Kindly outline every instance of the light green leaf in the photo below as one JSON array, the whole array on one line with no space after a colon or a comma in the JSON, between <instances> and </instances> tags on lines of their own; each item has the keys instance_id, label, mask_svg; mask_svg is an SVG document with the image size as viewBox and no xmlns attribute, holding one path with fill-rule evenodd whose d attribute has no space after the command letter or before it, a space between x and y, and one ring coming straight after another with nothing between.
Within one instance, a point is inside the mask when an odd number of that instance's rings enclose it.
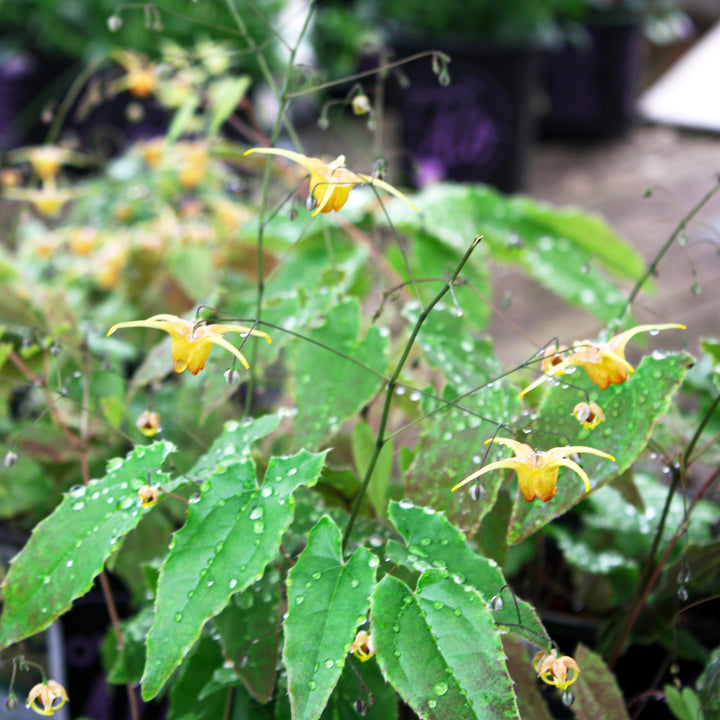
<instances>
[{"instance_id":1,"label":"light green leaf","mask_svg":"<svg viewBox=\"0 0 720 720\"><path fill-rule=\"evenodd\" d=\"M317 345L304 343L298 348L296 363L295 398L298 411L294 426L296 431L296 445L314 448L326 443L339 428L340 423L362 409L378 392L382 381L376 373L382 373L386 368L387 340L375 326L371 327L363 340L359 339L360 323L359 303L353 299L335 306L328 312L325 324L310 333L310 337L317 342L322 343L354 360L353 362ZM364 364L376 372L361 367L356 363Z\"/></svg>"},{"instance_id":2,"label":"light green leaf","mask_svg":"<svg viewBox=\"0 0 720 720\"><path fill-rule=\"evenodd\" d=\"M283 534L292 520L294 504L291 495L300 485L314 485L324 462L324 453L314 455L303 451L292 457L271 458L262 487L258 487L254 462L248 458L219 465L203 486L197 502L191 504L186 524L174 536L169 554L162 568L158 584L155 621L148 637L148 660L143 680L143 698L150 699L156 695L198 637L205 622L223 609L232 595L242 591L260 578L266 565L276 555Z\"/></svg>"},{"instance_id":3,"label":"light green leaf","mask_svg":"<svg viewBox=\"0 0 720 720\"><path fill-rule=\"evenodd\" d=\"M664 689L667 705L678 720L705 720L705 716L700 698L692 688L686 687L680 691L672 685L665 685Z\"/></svg>"},{"instance_id":4,"label":"light green leaf","mask_svg":"<svg viewBox=\"0 0 720 720\"><path fill-rule=\"evenodd\" d=\"M532 441L542 445L536 449L547 449L551 445L565 444L590 446L613 455L615 462L589 455L580 455L581 464L590 477L592 490L600 488L629 467L646 446L655 422L667 412L672 394L677 390L693 361L692 357L684 353L664 355L657 353L644 358L633 375L624 384L611 386L601 392L580 369L571 376L572 388L551 387L542 404L538 418L533 427L540 431L532 436ZM508 541L513 544L527 537L581 501L586 495L582 480L566 468L560 470L557 494L546 504L538 500L528 503L518 494L514 511L508 530ZM582 397L582 390L600 405L607 419L591 433L583 428L571 414L574 406Z\"/></svg>"},{"instance_id":5,"label":"light green leaf","mask_svg":"<svg viewBox=\"0 0 720 720\"><path fill-rule=\"evenodd\" d=\"M4 608L0 625L0 647L4 647L43 630L70 607L72 601L87 592L109 556L118 548L124 536L135 528L144 513L136 492L146 483L147 473L161 466L174 447L170 442L157 442L149 446L136 447L125 459L115 458L109 462L107 476L71 490L52 514L36 526L26 546L14 559L3 585ZM161 481L162 473L154 473L153 479Z\"/></svg>"},{"instance_id":6,"label":"light green leaf","mask_svg":"<svg viewBox=\"0 0 720 720\"><path fill-rule=\"evenodd\" d=\"M190 127L193 120L200 101L200 97L198 93L192 93L186 99L176 112L167 131L166 138L167 143L173 143Z\"/></svg>"},{"instance_id":7,"label":"light green leaf","mask_svg":"<svg viewBox=\"0 0 720 720\"><path fill-rule=\"evenodd\" d=\"M493 621L504 629L521 635L535 644L549 648L550 644L547 634L532 606L519 598L514 598L507 585L501 569L494 560L482 557L473 552L460 531L450 523L443 513L439 513L428 507L419 508L406 501L391 502L389 509L389 518L407 544L407 555L404 559L394 558L420 572L434 567L444 569L456 579L478 591L488 604L495 595L504 601L503 606L492 612Z\"/></svg>"},{"instance_id":8,"label":"light green leaf","mask_svg":"<svg viewBox=\"0 0 720 720\"><path fill-rule=\"evenodd\" d=\"M320 717L339 678L358 625L364 621L374 583L377 560L366 548L360 546L344 564L342 557L341 531L328 516L320 519L309 535L308 544L289 573L287 582L288 598L288 615L284 625L285 639L283 659L287 672L293 720L312 720Z\"/></svg>"},{"instance_id":9,"label":"light green leaf","mask_svg":"<svg viewBox=\"0 0 720 720\"><path fill-rule=\"evenodd\" d=\"M385 677L423 720L511 720L520 718L510 678L505 665L504 652L489 609L475 590L452 579L446 571L429 570L420 577L415 593L402 582L389 575L385 576L372 595L372 634L376 648L378 661Z\"/></svg>"},{"instance_id":10,"label":"light green leaf","mask_svg":"<svg viewBox=\"0 0 720 720\"><path fill-rule=\"evenodd\" d=\"M393 443L390 441L385 443L377 459L367 491L368 496L376 514L381 517L386 516L388 487L393 463ZM353 457L359 478L363 479L376 445L376 434L368 424L363 422L358 422L355 426L352 438L352 447Z\"/></svg>"},{"instance_id":11,"label":"light green leaf","mask_svg":"<svg viewBox=\"0 0 720 720\"><path fill-rule=\"evenodd\" d=\"M207 135L214 138L224 123L233 113L251 85L251 78L247 74L237 78L227 77L214 82L207 90L212 104L211 119Z\"/></svg>"}]
</instances>

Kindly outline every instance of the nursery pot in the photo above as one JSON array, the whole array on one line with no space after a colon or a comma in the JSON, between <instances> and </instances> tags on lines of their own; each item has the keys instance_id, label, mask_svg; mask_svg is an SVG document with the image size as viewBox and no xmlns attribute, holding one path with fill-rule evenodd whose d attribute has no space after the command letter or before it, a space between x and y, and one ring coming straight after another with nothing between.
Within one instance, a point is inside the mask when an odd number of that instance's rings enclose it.
<instances>
[{"instance_id":1,"label":"nursery pot","mask_svg":"<svg viewBox=\"0 0 720 720\"><path fill-rule=\"evenodd\" d=\"M451 57L448 69L451 81L446 86L440 83L429 56L403 65L403 72L409 81L408 86L397 89L395 98L400 112L404 166L410 183L419 187L436 180L488 183L509 194L522 188L534 135L534 121L532 107L538 55L534 48L495 46L480 42L420 42L416 37L393 37L392 44L398 59L429 49L441 51Z\"/></svg>"},{"instance_id":2,"label":"nursery pot","mask_svg":"<svg viewBox=\"0 0 720 720\"><path fill-rule=\"evenodd\" d=\"M641 35L638 23L595 24L584 26L578 35L545 55L542 72L542 83L546 100L547 112L540 120L541 135L559 137L598 138L618 136L627 129L633 117L635 94L640 71Z\"/></svg>"}]
</instances>

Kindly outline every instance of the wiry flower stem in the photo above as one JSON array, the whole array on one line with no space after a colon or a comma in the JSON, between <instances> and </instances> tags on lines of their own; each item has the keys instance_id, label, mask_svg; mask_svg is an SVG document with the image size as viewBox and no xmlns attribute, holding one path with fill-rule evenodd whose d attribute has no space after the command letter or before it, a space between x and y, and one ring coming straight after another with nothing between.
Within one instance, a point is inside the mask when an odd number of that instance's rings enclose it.
<instances>
[{"instance_id":1,"label":"wiry flower stem","mask_svg":"<svg viewBox=\"0 0 720 720\"><path fill-rule=\"evenodd\" d=\"M422 326L432 310L450 290L470 256L483 238L478 235L473 241L445 285L423 310L417 320L406 343L405 347L387 384L384 403L374 449L353 507L342 539L342 549L346 547L364 496L366 492L377 461L387 439L386 430L392 398L400 375Z\"/></svg>"}]
</instances>

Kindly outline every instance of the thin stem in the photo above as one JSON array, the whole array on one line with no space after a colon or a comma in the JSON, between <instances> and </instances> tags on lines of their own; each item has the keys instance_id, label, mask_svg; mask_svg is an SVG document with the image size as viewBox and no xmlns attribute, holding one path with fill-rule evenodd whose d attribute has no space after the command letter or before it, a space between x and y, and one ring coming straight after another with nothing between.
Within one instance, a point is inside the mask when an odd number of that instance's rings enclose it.
<instances>
[{"instance_id":1,"label":"thin stem","mask_svg":"<svg viewBox=\"0 0 720 720\"><path fill-rule=\"evenodd\" d=\"M700 211L720 189L720 175L717 176L715 186L700 200L680 222L658 253L643 276L638 281L629 296L621 316L625 316L642 288L650 277L656 273L659 264L666 253L674 243L685 231L688 225Z\"/></svg>"},{"instance_id":2,"label":"thin stem","mask_svg":"<svg viewBox=\"0 0 720 720\"><path fill-rule=\"evenodd\" d=\"M680 529L673 537L660 560L656 564L655 559L662 537L672 501L685 471L690 457L704 429L720 404L720 395L718 395L703 417L682 455L680 463L672 467L672 478L665 503L648 557L636 592L632 602L632 609L619 633L610 653L610 665L614 664L620 655L622 648L630 633L649 594L658 578L661 571L680 535ZM690 514L700 498L720 475L720 467L709 478L693 500L686 514L683 528L687 522Z\"/></svg>"},{"instance_id":3,"label":"thin stem","mask_svg":"<svg viewBox=\"0 0 720 720\"><path fill-rule=\"evenodd\" d=\"M291 51L282 89L279 93L262 53L258 53L258 58L261 62L261 68L278 99L280 104L270 139L270 146L275 146L284 122L298 149L302 146L295 134L292 125L286 117L286 111L289 100L289 89L292 77L292 71L296 54L304 36L307 31L315 4L311 2L302 28L295 44ZM264 272L263 255L264 237L272 164L272 158L268 157L266 164L262 182L257 247L257 263L258 269L257 280L256 321L261 322L264 296ZM239 28L248 41L254 43L248 35L244 24L232 1L226 0ZM254 370L249 377L245 412L249 414L251 406L255 379ZM255 362L257 355L258 343L253 343L252 350L251 367L255 368Z\"/></svg>"},{"instance_id":4,"label":"thin stem","mask_svg":"<svg viewBox=\"0 0 720 720\"><path fill-rule=\"evenodd\" d=\"M53 120L46 137L46 143L50 144L54 143L59 133L61 127L66 117L72 106L86 82L96 71L100 63L97 60L89 63L78 75L69 89L54 116Z\"/></svg>"},{"instance_id":5,"label":"thin stem","mask_svg":"<svg viewBox=\"0 0 720 720\"><path fill-rule=\"evenodd\" d=\"M430 313L450 289L474 250L482 240L482 236L477 236L471 244L446 284L424 309L418 318L413 328L394 371L387 384L385 398L374 450L365 473L362 483L354 504L343 536L342 545L343 551L346 547L375 466L381 451L387 439L385 435L391 405L398 379L400 375L422 326Z\"/></svg>"}]
</instances>

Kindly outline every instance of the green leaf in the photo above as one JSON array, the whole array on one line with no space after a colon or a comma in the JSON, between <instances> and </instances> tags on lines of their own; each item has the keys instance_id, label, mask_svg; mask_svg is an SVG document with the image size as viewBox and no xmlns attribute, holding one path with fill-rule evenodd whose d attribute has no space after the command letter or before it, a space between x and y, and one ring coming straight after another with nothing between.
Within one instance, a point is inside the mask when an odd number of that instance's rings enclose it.
<instances>
[{"instance_id":1,"label":"green leaf","mask_svg":"<svg viewBox=\"0 0 720 720\"><path fill-rule=\"evenodd\" d=\"M680 691L672 685L667 685L664 687L666 703L674 715L680 720L704 720L706 716L703 710L702 704L700 699L693 689L686 687Z\"/></svg>"},{"instance_id":2,"label":"green leaf","mask_svg":"<svg viewBox=\"0 0 720 720\"><path fill-rule=\"evenodd\" d=\"M605 320L616 318L624 305L624 297L617 286L610 281L607 272L622 278L638 279L644 270L644 259L630 244L621 238L598 216L574 209L557 208L522 197L506 197L486 186L466 184L437 183L426 188L415 196L414 201L421 211L415 214L398 202L393 203L391 213L395 226L406 235L419 231L433 236L458 251L463 251L470 240L479 234L484 236L483 251L474 254L470 264L487 264L488 254L500 261L518 266L553 292Z\"/></svg>"},{"instance_id":3,"label":"green leaf","mask_svg":"<svg viewBox=\"0 0 720 720\"><path fill-rule=\"evenodd\" d=\"M170 692L170 700L167 720L217 720L225 715L226 696L230 689L223 693L215 693L209 698L200 700L200 694L206 684L210 682L216 669L222 666L223 659L219 644L207 636L203 636L184 662L178 677Z\"/></svg>"},{"instance_id":4,"label":"green leaf","mask_svg":"<svg viewBox=\"0 0 720 720\"><path fill-rule=\"evenodd\" d=\"M68 493L53 513L36 526L26 546L14 559L3 585L4 606L0 627L0 647L4 647L43 630L70 607L71 601L87 592L109 556L117 549L125 535L134 529L144 513L137 495L138 489L145 484L148 472L161 466L175 446L165 441L146 446L136 447L125 459L115 458L108 463L106 476L100 480L93 480L86 486L79 486Z\"/></svg>"},{"instance_id":5,"label":"green leaf","mask_svg":"<svg viewBox=\"0 0 720 720\"><path fill-rule=\"evenodd\" d=\"M280 642L280 617L279 613L281 581L277 568L268 565L262 579L244 591L233 596L230 603L214 620L225 657L231 661L235 672L253 698L262 703L267 703L271 699L275 682Z\"/></svg>"},{"instance_id":6,"label":"green leaf","mask_svg":"<svg viewBox=\"0 0 720 720\"><path fill-rule=\"evenodd\" d=\"M716 647L711 653L709 658L702 672L698 678L696 684L697 690L702 700L703 706L708 714L714 713L720 717L720 647Z\"/></svg>"},{"instance_id":7,"label":"green leaf","mask_svg":"<svg viewBox=\"0 0 720 720\"><path fill-rule=\"evenodd\" d=\"M377 560L365 547L358 547L345 564L342 557L341 531L329 517L322 517L310 532L307 546L287 576L288 614L284 627L285 639L283 659L287 672L293 720L309 720L320 717L339 678L358 625L364 621L374 583Z\"/></svg>"},{"instance_id":8,"label":"green leaf","mask_svg":"<svg viewBox=\"0 0 720 720\"><path fill-rule=\"evenodd\" d=\"M174 143L189 127L193 120L200 101L200 97L198 93L192 93L186 99L176 112L167 131L166 138L167 143Z\"/></svg>"},{"instance_id":9,"label":"green leaf","mask_svg":"<svg viewBox=\"0 0 720 720\"><path fill-rule=\"evenodd\" d=\"M379 454L367 491L368 496L375 512L380 517L386 516L388 487L393 463L393 443L390 441L385 443ZM363 422L358 422L355 426L352 438L352 449L354 462L358 473L358 477L363 478L367 469L376 444L376 434L368 424Z\"/></svg>"},{"instance_id":10,"label":"green leaf","mask_svg":"<svg viewBox=\"0 0 720 720\"><path fill-rule=\"evenodd\" d=\"M664 355L657 353L644 358L634 374L624 384L611 386L601 392L580 369L572 375L572 388L552 386L541 405L539 416L534 426L539 432L532 437L542 444L541 450L566 439L569 444L591 446L615 456L615 462L589 455L580 455L581 464L590 477L592 490L600 488L629 467L647 445L654 423L666 413L673 393L677 390L694 358L684 353ZM586 495L582 480L567 469L561 469L557 493L549 503L543 503L538 500L528 503L518 494L508 533L508 541L513 544L527 537L584 499ZM586 391L590 399L596 401L603 410L606 420L592 432L583 429L571 414L574 405L582 396L581 391ZM548 432L547 440L543 440L542 432Z\"/></svg>"},{"instance_id":11,"label":"green leaf","mask_svg":"<svg viewBox=\"0 0 720 720\"><path fill-rule=\"evenodd\" d=\"M186 479L193 482L203 482L220 464L249 457L251 452L253 442L268 435L276 429L281 419L281 414L271 414L256 418L246 418L241 421L232 421L225 423L222 433L215 439L209 449L201 456L193 467L186 475Z\"/></svg>"},{"instance_id":12,"label":"green leaf","mask_svg":"<svg viewBox=\"0 0 720 720\"><path fill-rule=\"evenodd\" d=\"M312 340L322 343L354 360L343 358L322 347L305 343L297 350L295 389L295 397L298 410L295 424L297 446L317 447L325 443L338 429L341 422L356 413L376 395L382 380L374 373L382 373L386 366L387 340L376 326L370 327L364 340L359 339L360 324L359 305L356 300L348 300L332 308L328 313L325 324L310 333ZM364 364L376 372L364 368L355 363Z\"/></svg>"},{"instance_id":13,"label":"green leaf","mask_svg":"<svg viewBox=\"0 0 720 720\"><path fill-rule=\"evenodd\" d=\"M390 503L389 518L407 544L407 555L403 563L420 572L433 567L446 570L457 580L476 589L487 603L495 596L502 597L504 606L492 612L493 621L504 629L521 635L537 645L543 645L549 649L549 640L547 634L532 606L519 598L513 598L502 572L495 561L479 556L472 551L461 532L449 522L445 515L428 507L420 508L406 500Z\"/></svg>"},{"instance_id":14,"label":"green leaf","mask_svg":"<svg viewBox=\"0 0 720 720\"><path fill-rule=\"evenodd\" d=\"M415 593L402 582L387 574L379 584L372 596L372 633L379 663L385 677L423 720L501 720L520 719L511 681L506 669L503 649L489 610L478 593L473 589L455 581L443 570L429 570L420 577Z\"/></svg>"},{"instance_id":15,"label":"green leaf","mask_svg":"<svg viewBox=\"0 0 720 720\"><path fill-rule=\"evenodd\" d=\"M398 720L398 697L392 686L385 682L377 663L373 661L363 662L353 657L349 657L337 686L330 698L327 706L320 720L343 720L356 717L358 715L367 720ZM364 703L364 711L358 714L356 701Z\"/></svg>"},{"instance_id":16,"label":"green leaf","mask_svg":"<svg viewBox=\"0 0 720 720\"><path fill-rule=\"evenodd\" d=\"M103 661L107 675L107 681L114 684L138 683L141 678L146 658L145 641L153 619L153 607L147 604L137 615L120 623L123 640L123 648L117 648L117 642L114 632L108 632L101 646Z\"/></svg>"},{"instance_id":17,"label":"green leaf","mask_svg":"<svg viewBox=\"0 0 720 720\"><path fill-rule=\"evenodd\" d=\"M629 720L623 697L614 676L600 656L594 653L582 644L578 644L574 656L581 670L577 681L572 685L571 690L575 696L573 708L577 720L596 720L602 717L614 718L612 720Z\"/></svg>"},{"instance_id":18,"label":"green leaf","mask_svg":"<svg viewBox=\"0 0 720 720\"><path fill-rule=\"evenodd\" d=\"M501 476L488 476L480 485L485 493L482 502L475 505L468 502L467 491L452 493L451 489L476 467L482 455L482 440L494 433L498 425L515 417L520 406L514 392L510 391L504 381L496 379L503 373L489 340L474 339L464 320L448 308L433 310L418 336L428 364L442 371L450 384L442 396L460 406L441 408L440 402L427 400L423 407L424 412L434 412L426 421L419 450L406 476L406 493L416 504L431 506L446 512L452 523L471 532L478 526L485 514L491 510L501 481ZM414 320L418 307L412 305L407 314Z\"/></svg>"},{"instance_id":19,"label":"green leaf","mask_svg":"<svg viewBox=\"0 0 720 720\"><path fill-rule=\"evenodd\" d=\"M251 83L250 76L244 75L237 78L227 77L214 82L209 88L208 92L212 105L211 121L208 130L208 136L212 137L216 135L226 120L231 116L246 93Z\"/></svg>"},{"instance_id":20,"label":"green leaf","mask_svg":"<svg viewBox=\"0 0 720 720\"><path fill-rule=\"evenodd\" d=\"M261 578L264 568L276 554L283 534L292 520L294 504L291 495L300 485L314 485L324 462L324 453L312 454L303 451L292 457L271 458L262 487L258 487L254 463L247 457L226 465L220 464L204 484L198 500L190 505L187 522L174 536L169 554L162 568L158 584L155 621L148 637L148 659L143 681L143 697L148 700L156 695L198 637L205 622L223 609L233 594L240 592Z\"/></svg>"}]
</instances>

